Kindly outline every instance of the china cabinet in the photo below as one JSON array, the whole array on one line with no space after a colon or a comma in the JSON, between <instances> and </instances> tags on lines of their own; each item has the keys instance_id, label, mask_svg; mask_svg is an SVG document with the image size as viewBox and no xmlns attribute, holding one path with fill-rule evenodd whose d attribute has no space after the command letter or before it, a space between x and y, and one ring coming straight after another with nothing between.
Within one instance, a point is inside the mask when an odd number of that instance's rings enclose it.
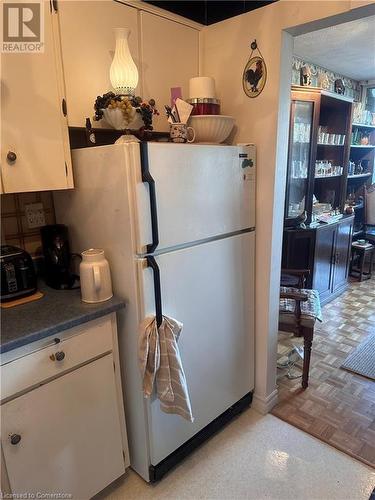
<instances>
[{"instance_id":1,"label":"china cabinet","mask_svg":"<svg viewBox=\"0 0 375 500\"><path fill-rule=\"evenodd\" d=\"M322 304L340 294L346 288L347 282L351 240L353 231L354 217L341 215L344 211L347 194L348 171L351 134L352 101L344 96L333 94L317 88L292 86L285 213L285 225L283 243L283 269L310 269L310 274L307 286L318 289ZM298 225L304 217L306 212L306 225ZM319 220L325 215L327 223Z\"/></svg>"},{"instance_id":2,"label":"china cabinet","mask_svg":"<svg viewBox=\"0 0 375 500\"><path fill-rule=\"evenodd\" d=\"M363 227L366 222L365 217L365 212L364 201L366 187L375 182L374 172L375 154L375 125L371 125L358 123L352 123L352 129L347 184L347 199L351 200L355 205L355 225L354 229L356 234L361 235Z\"/></svg>"},{"instance_id":3,"label":"china cabinet","mask_svg":"<svg viewBox=\"0 0 375 500\"><path fill-rule=\"evenodd\" d=\"M284 229L283 244L282 269L309 269L310 273L305 287L318 290L322 306L339 295L346 289L347 285L354 218L353 215L344 217L337 222L326 224L322 223L305 229Z\"/></svg>"},{"instance_id":4,"label":"china cabinet","mask_svg":"<svg viewBox=\"0 0 375 500\"><path fill-rule=\"evenodd\" d=\"M350 142L352 101L344 96L333 94L316 88L292 86L291 107L285 212L286 226L292 220L306 212L308 224L325 208L343 212L346 198L346 188Z\"/></svg>"}]
</instances>

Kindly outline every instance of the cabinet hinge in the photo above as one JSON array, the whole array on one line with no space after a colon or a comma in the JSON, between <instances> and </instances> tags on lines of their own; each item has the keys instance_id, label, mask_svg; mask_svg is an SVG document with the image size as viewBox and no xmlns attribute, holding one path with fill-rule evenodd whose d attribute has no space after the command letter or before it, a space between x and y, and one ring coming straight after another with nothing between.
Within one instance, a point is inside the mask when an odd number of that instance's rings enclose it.
<instances>
[{"instance_id":1,"label":"cabinet hinge","mask_svg":"<svg viewBox=\"0 0 375 500\"><path fill-rule=\"evenodd\" d=\"M62 101L62 111L64 116L67 116L67 106L65 98L63 98Z\"/></svg>"}]
</instances>

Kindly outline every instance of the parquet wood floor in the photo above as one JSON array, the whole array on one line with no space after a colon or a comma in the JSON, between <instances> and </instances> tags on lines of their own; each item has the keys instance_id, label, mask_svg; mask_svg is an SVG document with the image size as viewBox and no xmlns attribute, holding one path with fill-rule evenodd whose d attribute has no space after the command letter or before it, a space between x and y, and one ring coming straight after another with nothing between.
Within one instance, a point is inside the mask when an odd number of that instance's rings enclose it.
<instances>
[{"instance_id":1,"label":"parquet wood floor","mask_svg":"<svg viewBox=\"0 0 375 500\"><path fill-rule=\"evenodd\" d=\"M343 361L369 334L375 332L375 278L364 282L351 281L349 290L323 308L323 323L317 323L315 329L308 389L304 391L300 389L301 379L290 380L285 377L279 378L279 402L272 412L276 416L375 468L375 382L340 368ZM279 352L283 352L290 341L279 339Z\"/></svg>"}]
</instances>

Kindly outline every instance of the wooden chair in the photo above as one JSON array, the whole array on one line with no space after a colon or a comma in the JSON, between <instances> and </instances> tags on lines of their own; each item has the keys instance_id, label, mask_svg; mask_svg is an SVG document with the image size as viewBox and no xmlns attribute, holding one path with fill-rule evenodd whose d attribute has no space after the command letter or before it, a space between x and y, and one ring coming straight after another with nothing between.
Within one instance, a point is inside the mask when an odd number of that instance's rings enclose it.
<instances>
[{"instance_id":1,"label":"wooden chair","mask_svg":"<svg viewBox=\"0 0 375 500\"><path fill-rule=\"evenodd\" d=\"M308 270L297 270L283 269L280 293L279 326L279 330L293 333L297 337L303 337L304 341L304 354L302 380L302 388L306 389L308 385L310 362L315 323L317 319L322 321L319 295L316 290L308 289L303 288L305 282L309 272ZM297 285L291 286L286 284L285 276L290 276L295 277Z\"/></svg>"}]
</instances>

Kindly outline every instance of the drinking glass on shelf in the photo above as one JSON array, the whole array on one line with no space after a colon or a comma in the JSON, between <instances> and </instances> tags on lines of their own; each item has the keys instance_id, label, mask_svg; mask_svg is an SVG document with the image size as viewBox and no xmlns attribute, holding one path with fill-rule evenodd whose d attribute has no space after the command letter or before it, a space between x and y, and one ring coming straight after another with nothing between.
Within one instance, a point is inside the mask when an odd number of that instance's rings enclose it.
<instances>
[{"instance_id":1,"label":"drinking glass on shelf","mask_svg":"<svg viewBox=\"0 0 375 500\"><path fill-rule=\"evenodd\" d=\"M299 137L300 123L296 122L294 122L294 127L293 132L294 142L299 142Z\"/></svg>"},{"instance_id":2,"label":"drinking glass on shelf","mask_svg":"<svg viewBox=\"0 0 375 500\"><path fill-rule=\"evenodd\" d=\"M323 131L321 126L319 126L318 131L318 143L323 143Z\"/></svg>"},{"instance_id":3,"label":"drinking glass on shelf","mask_svg":"<svg viewBox=\"0 0 375 500\"><path fill-rule=\"evenodd\" d=\"M303 142L310 142L310 135L311 127L310 123L306 123L305 126L305 141Z\"/></svg>"}]
</instances>

